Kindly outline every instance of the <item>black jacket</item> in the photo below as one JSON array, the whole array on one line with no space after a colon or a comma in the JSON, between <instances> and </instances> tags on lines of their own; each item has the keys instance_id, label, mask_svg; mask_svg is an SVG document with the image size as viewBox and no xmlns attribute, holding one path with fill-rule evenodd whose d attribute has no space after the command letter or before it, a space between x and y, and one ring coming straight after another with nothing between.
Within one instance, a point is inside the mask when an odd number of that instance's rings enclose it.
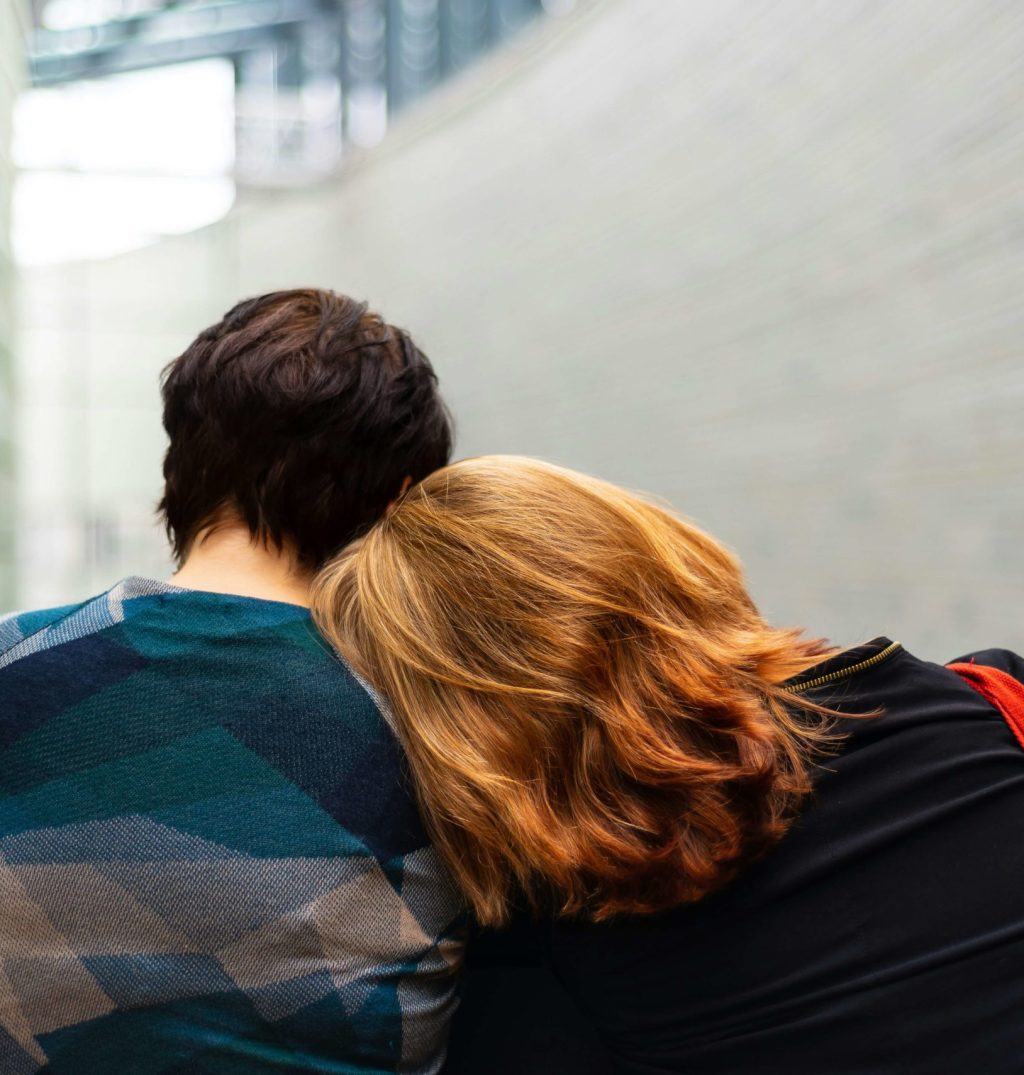
<instances>
[{"instance_id":1,"label":"black jacket","mask_svg":"<svg viewBox=\"0 0 1024 1075\"><path fill-rule=\"evenodd\" d=\"M1000 715L955 674L877 638L813 669L800 680L828 678L812 690L814 699L849 713L885 709L882 717L842 722L848 737L839 753L821 764L814 796L779 846L715 897L675 911L605 924L519 924L509 931L477 939L465 985L465 1001L453 1032L448 1075L919 1075L1018 1075L1024 1071L1024 754ZM990 650L972 656L1024 680L1024 660L1006 651Z\"/></svg>"}]
</instances>

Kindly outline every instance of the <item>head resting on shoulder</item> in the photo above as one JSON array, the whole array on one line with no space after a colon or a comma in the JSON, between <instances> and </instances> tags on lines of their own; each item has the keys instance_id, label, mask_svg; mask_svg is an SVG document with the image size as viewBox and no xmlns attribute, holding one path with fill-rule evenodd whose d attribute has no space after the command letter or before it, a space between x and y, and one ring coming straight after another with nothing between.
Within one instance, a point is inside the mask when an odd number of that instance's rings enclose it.
<instances>
[{"instance_id":1,"label":"head resting on shoulder","mask_svg":"<svg viewBox=\"0 0 1024 1075\"><path fill-rule=\"evenodd\" d=\"M313 609L323 632L393 707L432 837L483 924L501 924L515 906L600 920L624 912L655 912L714 892L779 839L810 787L810 759L830 742L826 713L781 685L830 651L825 643L766 625L748 594L738 561L714 539L666 510L605 482L535 460L501 456L470 459L435 472L413 487L378 526L325 567L313 587Z\"/></svg>"}]
</instances>

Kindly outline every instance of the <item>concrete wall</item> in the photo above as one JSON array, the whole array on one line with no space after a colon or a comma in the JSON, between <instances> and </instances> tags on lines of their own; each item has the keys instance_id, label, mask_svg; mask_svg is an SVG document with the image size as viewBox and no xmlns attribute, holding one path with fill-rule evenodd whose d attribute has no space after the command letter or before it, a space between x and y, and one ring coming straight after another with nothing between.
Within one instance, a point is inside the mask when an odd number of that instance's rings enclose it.
<instances>
[{"instance_id":1,"label":"concrete wall","mask_svg":"<svg viewBox=\"0 0 1024 1075\"><path fill-rule=\"evenodd\" d=\"M13 257L11 247L10 215L14 168L11 158L11 124L14 99L23 81L24 37L27 26L27 14L19 0L0 0L0 608L8 607L14 600L14 552L13 367L15 286Z\"/></svg>"},{"instance_id":2,"label":"concrete wall","mask_svg":"<svg viewBox=\"0 0 1024 1075\"><path fill-rule=\"evenodd\" d=\"M26 312L22 599L35 604L98 588L126 570L163 570L162 545L147 520L160 486L156 370L240 295L311 282L363 295L417 335L435 360L460 422L460 453L519 452L546 456L666 497L740 551L765 611L848 643L883 631L936 659L989 643L1024 648L1024 251L1024 7L1010 0L833 3L802 0L602 0L545 25L434 100L336 182L300 194L250 202L217 227L119 259L31 274Z\"/></svg>"}]
</instances>

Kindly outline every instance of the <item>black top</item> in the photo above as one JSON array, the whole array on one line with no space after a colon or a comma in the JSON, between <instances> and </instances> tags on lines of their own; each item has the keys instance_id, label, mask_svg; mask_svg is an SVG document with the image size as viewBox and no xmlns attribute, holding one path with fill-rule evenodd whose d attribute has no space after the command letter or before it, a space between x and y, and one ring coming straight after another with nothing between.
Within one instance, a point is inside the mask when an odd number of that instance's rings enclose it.
<instances>
[{"instance_id":1,"label":"black top","mask_svg":"<svg viewBox=\"0 0 1024 1075\"><path fill-rule=\"evenodd\" d=\"M840 753L821 764L815 794L783 842L721 893L678 910L604 924L520 925L479 939L471 955L464 1006L454 1028L448 1072L478 1075L683 1075L943 1075L1024 1073L1024 754L1000 715L956 675L881 638L824 662L797 680L817 700L851 714L885 707L883 717L842 722L848 736ZM1002 669L1024 682L1024 660L1005 650L974 653L977 662Z\"/></svg>"}]
</instances>

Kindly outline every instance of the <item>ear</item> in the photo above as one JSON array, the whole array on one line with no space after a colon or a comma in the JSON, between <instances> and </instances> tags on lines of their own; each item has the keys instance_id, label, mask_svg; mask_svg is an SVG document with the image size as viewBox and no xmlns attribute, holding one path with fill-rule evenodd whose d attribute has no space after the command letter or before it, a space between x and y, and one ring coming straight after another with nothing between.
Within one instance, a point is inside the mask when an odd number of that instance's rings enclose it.
<instances>
[{"instance_id":1,"label":"ear","mask_svg":"<svg viewBox=\"0 0 1024 1075\"><path fill-rule=\"evenodd\" d=\"M411 475L407 475L404 479L397 495L393 500L389 502L387 509L386 514L390 514L395 509L412 485L412 480Z\"/></svg>"}]
</instances>

